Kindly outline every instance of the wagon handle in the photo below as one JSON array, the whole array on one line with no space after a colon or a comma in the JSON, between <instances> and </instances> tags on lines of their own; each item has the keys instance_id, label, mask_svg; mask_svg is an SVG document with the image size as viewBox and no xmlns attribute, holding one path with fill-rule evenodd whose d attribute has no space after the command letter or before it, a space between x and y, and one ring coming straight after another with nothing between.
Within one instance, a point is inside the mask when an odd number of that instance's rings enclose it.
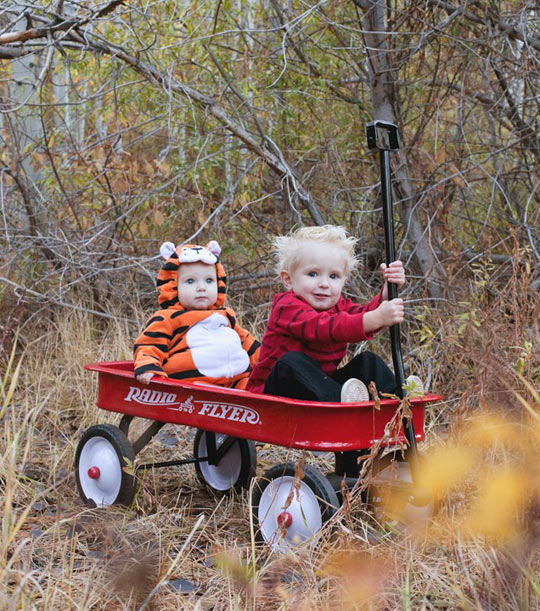
<instances>
[{"instance_id":1,"label":"wagon handle","mask_svg":"<svg viewBox=\"0 0 540 611\"><path fill-rule=\"evenodd\" d=\"M385 242L385 254L387 265L394 261L396 257L393 216L390 165L390 151L399 149L399 133L396 125L378 120L367 124L366 128L368 148L372 150L377 149L380 154L380 162L381 184L383 200L383 215ZM389 329L391 342L392 356L397 387L397 395L402 399L405 394L403 388L405 379L400 337L400 324L394 324ZM403 420L404 432L409 445L407 455L410 465L413 482L417 481L416 476L418 472L418 459L415 434L412 418ZM388 283L388 300L395 299L398 295L398 286L393 283Z\"/></svg>"}]
</instances>

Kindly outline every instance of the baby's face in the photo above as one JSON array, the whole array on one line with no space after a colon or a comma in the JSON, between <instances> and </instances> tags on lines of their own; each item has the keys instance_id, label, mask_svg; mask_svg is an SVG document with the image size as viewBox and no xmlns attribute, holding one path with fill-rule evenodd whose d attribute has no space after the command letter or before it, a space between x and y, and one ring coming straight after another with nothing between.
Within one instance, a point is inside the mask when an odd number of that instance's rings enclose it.
<instances>
[{"instance_id":1,"label":"baby's face","mask_svg":"<svg viewBox=\"0 0 540 611\"><path fill-rule=\"evenodd\" d=\"M301 297L316 310L326 310L334 306L338 301L347 278L346 271L346 255L343 249L337 245L317 242L307 242L302 249L302 258L297 266L291 271L281 271L281 277L286 290L292 290L297 295Z\"/></svg>"},{"instance_id":2,"label":"baby's face","mask_svg":"<svg viewBox=\"0 0 540 611\"><path fill-rule=\"evenodd\" d=\"M180 303L187 309L203 310L216 303L218 294L216 270L215 265L198 262L192 263L184 263L179 267L178 276L178 298Z\"/></svg>"}]
</instances>

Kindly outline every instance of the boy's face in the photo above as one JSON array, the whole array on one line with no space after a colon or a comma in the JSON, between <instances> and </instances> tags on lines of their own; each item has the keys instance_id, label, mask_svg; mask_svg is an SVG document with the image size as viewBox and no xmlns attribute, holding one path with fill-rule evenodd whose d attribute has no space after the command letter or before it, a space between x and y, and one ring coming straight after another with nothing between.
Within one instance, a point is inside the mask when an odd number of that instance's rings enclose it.
<instances>
[{"instance_id":1,"label":"boy's face","mask_svg":"<svg viewBox=\"0 0 540 611\"><path fill-rule=\"evenodd\" d=\"M193 263L185 263L180 266L178 273L178 299L183 306L188 309L203 310L216 303L218 294L216 270L215 266L199 262Z\"/></svg>"},{"instance_id":2,"label":"boy's face","mask_svg":"<svg viewBox=\"0 0 540 611\"><path fill-rule=\"evenodd\" d=\"M301 297L316 310L326 310L334 306L338 301L347 278L345 270L346 256L342 248L333 244L309 242L302 247L302 258L296 267L290 272L285 270L281 272L281 278L286 290L292 290L297 295Z\"/></svg>"}]
</instances>

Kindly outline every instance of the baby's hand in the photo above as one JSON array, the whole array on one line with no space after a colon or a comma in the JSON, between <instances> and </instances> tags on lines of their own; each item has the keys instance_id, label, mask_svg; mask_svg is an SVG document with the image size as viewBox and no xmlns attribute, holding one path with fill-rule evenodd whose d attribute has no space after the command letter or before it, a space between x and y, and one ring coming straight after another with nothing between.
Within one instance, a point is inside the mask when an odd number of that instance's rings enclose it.
<instances>
[{"instance_id":1,"label":"baby's hand","mask_svg":"<svg viewBox=\"0 0 540 611\"><path fill-rule=\"evenodd\" d=\"M378 313L381 326L388 327L404 321L404 304L403 299L397 298L390 301L383 301L379 307L375 311Z\"/></svg>"},{"instance_id":2,"label":"baby's hand","mask_svg":"<svg viewBox=\"0 0 540 611\"><path fill-rule=\"evenodd\" d=\"M144 384L149 384L153 376L154 376L154 372L148 371L150 372L145 372L136 376L137 381Z\"/></svg>"}]
</instances>

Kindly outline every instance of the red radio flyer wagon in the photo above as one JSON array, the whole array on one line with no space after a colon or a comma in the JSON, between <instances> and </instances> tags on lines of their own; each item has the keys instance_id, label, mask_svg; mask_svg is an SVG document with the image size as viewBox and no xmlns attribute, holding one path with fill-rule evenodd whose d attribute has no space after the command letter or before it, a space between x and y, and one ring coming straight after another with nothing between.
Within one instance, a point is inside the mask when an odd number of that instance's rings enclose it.
<instances>
[{"instance_id":1,"label":"red radio flyer wagon","mask_svg":"<svg viewBox=\"0 0 540 611\"><path fill-rule=\"evenodd\" d=\"M134 470L135 458L165 423L197 427L191 459L139 465L135 469L152 468L193 463L200 480L215 491L222 492L249 487L256 470L255 441L304 450L333 452L335 456L335 471L325 476L313 465L304 466L301 480L296 475L294 462L283 463L271 468L255 483L252 499L252 509L261 539L279 548L312 538L338 508L342 481L351 487L360 476L358 457L375 446L407 446L406 462L395 461L399 469L389 477L408 483L412 504L433 509L433 500L414 492L418 463L416 443L424 438L425 406L442 398L432 393L406 399L411 411L389 434L387 425L393 423L401 401L397 398L357 403L326 403L302 401L203 384L156 378L148 385L139 384L133 377L133 362L92 363L86 368L99 373L98 408L123 414L119 426L97 425L88 429L79 443L76 454L76 478L81 498L92 505L131 504L137 491ZM387 263L395 260L389 161L389 152L399 147L397 128L390 124L377 121L368 125L368 147L380 150L386 254ZM393 361L399 398L403 398L404 376L398 324L390 328ZM133 443L128 438L130 423L135 416L153 421ZM389 300L397 297L397 286L388 284Z\"/></svg>"}]
</instances>

